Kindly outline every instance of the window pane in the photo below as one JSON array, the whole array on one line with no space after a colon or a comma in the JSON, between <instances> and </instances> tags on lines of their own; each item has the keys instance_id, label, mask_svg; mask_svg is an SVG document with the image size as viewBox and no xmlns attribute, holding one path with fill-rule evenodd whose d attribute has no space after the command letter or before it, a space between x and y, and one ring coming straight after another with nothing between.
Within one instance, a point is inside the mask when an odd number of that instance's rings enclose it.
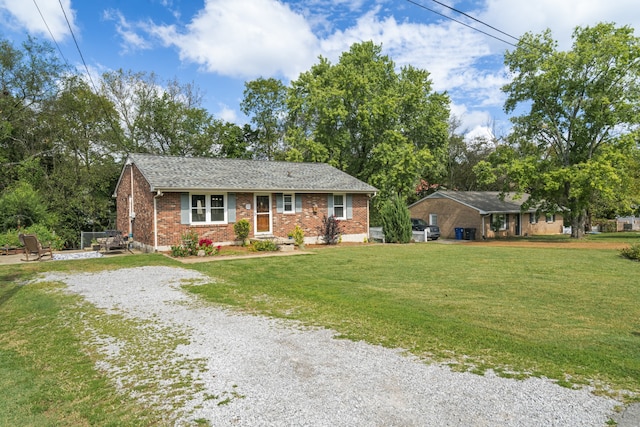
<instances>
[{"instance_id":1,"label":"window pane","mask_svg":"<svg viewBox=\"0 0 640 427\"><path fill-rule=\"evenodd\" d=\"M211 198L211 207L214 208L223 208L224 206L224 199L223 195L212 195Z\"/></svg>"},{"instance_id":2,"label":"window pane","mask_svg":"<svg viewBox=\"0 0 640 427\"><path fill-rule=\"evenodd\" d=\"M284 194L283 197L284 211L287 212L292 212L293 210L292 195L290 194Z\"/></svg>"},{"instance_id":3,"label":"window pane","mask_svg":"<svg viewBox=\"0 0 640 427\"><path fill-rule=\"evenodd\" d=\"M334 195L334 208L335 206L339 206L341 207L344 205L343 200L343 195ZM338 216L337 214L336 216Z\"/></svg>"},{"instance_id":4,"label":"window pane","mask_svg":"<svg viewBox=\"0 0 640 427\"><path fill-rule=\"evenodd\" d=\"M191 205L192 207L192 222L206 222L206 204L204 195L192 195Z\"/></svg>"},{"instance_id":5,"label":"window pane","mask_svg":"<svg viewBox=\"0 0 640 427\"><path fill-rule=\"evenodd\" d=\"M224 209L222 208L213 208L211 211L211 221L214 222L223 222L224 220Z\"/></svg>"},{"instance_id":6,"label":"window pane","mask_svg":"<svg viewBox=\"0 0 640 427\"><path fill-rule=\"evenodd\" d=\"M340 206L335 206L334 204L334 216L337 218L343 218L344 216L344 208Z\"/></svg>"}]
</instances>

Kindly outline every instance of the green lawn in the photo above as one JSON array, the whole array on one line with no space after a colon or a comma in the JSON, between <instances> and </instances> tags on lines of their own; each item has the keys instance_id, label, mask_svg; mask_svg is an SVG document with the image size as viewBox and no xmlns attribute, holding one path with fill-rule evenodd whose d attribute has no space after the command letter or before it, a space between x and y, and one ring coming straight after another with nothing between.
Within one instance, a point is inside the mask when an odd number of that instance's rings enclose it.
<instances>
[{"instance_id":1,"label":"green lawn","mask_svg":"<svg viewBox=\"0 0 640 427\"><path fill-rule=\"evenodd\" d=\"M225 279L222 284L191 288L211 301L237 306L244 310L298 320L335 329L347 338L407 349L415 354L439 360L451 360L460 368L479 370L489 367L516 373L526 372L578 383L593 379L617 387L640 391L640 263L622 259L616 250L495 247L428 244L412 245L381 245L324 249L311 256L234 261L199 265L194 267L210 275Z\"/></svg>"},{"instance_id":2,"label":"green lawn","mask_svg":"<svg viewBox=\"0 0 640 427\"><path fill-rule=\"evenodd\" d=\"M536 375L554 378L567 385L589 383L640 393L640 263L621 258L616 250L429 244L379 245L317 249L313 255L224 261L184 265L159 255L140 255L78 261L36 263L0 267L0 425L164 425L163 414L124 399L94 366L96 355L82 342L82 322L100 322L100 316L75 297L60 292L56 284L21 285L36 272L55 269L86 271L146 265L169 265L196 269L220 280L215 284L189 288L206 299L248 312L299 320L307 324L335 328L343 337L402 348L431 360L448 361L456 368L480 372L490 367L505 375Z\"/></svg>"}]
</instances>

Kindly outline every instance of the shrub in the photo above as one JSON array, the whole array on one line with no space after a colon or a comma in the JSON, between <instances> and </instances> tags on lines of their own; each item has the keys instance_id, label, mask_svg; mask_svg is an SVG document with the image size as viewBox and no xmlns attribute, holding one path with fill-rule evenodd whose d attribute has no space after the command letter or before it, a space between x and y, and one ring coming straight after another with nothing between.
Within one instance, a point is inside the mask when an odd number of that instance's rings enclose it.
<instances>
[{"instance_id":1,"label":"shrub","mask_svg":"<svg viewBox=\"0 0 640 427\"><path fill-rule=\"evenodd\" d=\"M252 243L252 250L255 251L275 251L279 250L275 242L271 240L258 240Z\"/></svg>"},{"instance_id":2,"label":"shrub","mask_svg":"<svg viewBox=\"0 0 640 427\"><path fill-rule=\"evenodd\" d=\"M29 227L18 229L11 229L0 235L0 246L21 247L18 236L20 233L25 234L35 234L43 245L51 245L52 249L57 250L63 249L63 239L53 231L44 225L40 224L35 224Z\"/></svg>"},{"instance_id":3,"label":"shrub","mask_svg":"<svg viewBox=\"0 0 640 427\"><path fill-rule=\"evenodd\" d=\"M620 252L621 256L622 256L629 259L634 260L640 261L640 244L636 243L637 244L633 244L629 247L621 249Z\"/></svg>"},{"instance_id":4,"label":"shrub","mask_svg":"<svg viewBox=\"0 0 640 427\"><path fill-rule=\"evenodd\" d=\"M250 222L246 219L241 219L234 224L234 232L237 239L241 241L243 246L245 245L245 242L249 235L250 229Z\"/></svg>"},{"instance_id":5,"label":"shrub","mask_svg":"<svg viewBox=\"0 0 640 427\"><path fill-rule=\"evenodd\" d=\"M318 227L318 231L321 239L324 243L328 245L337 244L341 238L342 228L338 220L333 216L327 217L323 215L322 225Z\"/></svg>"},{"instance_id":6,"label":"shrub","mask_svg":"<svg viewBox=\"0 0 640 427\"><path fill-rule=\"evenodd\" d=\"M304 246L304 230L298 225L296 225L295 229L290 233L287 236L292 237L294 241L297 246L302 247Z\"/></svg>"},{"instance_id":7,"label":"shrub","mask_svg":"<svg viewBox=\"0 0 640 427\"><path fill-rule=\"evenodd\" d=\"M385 239L387 243L409 243L412 237L412 233L410 213L403 199L399 197L394 197L383 203L380 213Z\"/></svg>"}]
</instances>

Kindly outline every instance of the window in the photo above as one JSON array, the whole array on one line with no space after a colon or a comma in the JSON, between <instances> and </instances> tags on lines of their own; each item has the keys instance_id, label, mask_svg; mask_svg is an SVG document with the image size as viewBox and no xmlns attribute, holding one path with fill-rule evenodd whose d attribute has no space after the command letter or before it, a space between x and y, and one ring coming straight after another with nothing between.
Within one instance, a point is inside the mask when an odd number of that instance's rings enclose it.
<instances>
[{"instance_id":1,"label":"window","mask_svg":"<svg viewBox=\"0 0 640 427\"><path fill-rule=\"evenodd\" d=\"M529 214L529 223L532 224L536 224L538 221L538 217L537 213L533 213L533 212Z\"/></svg>"},{"instance_id":2,"label":"window","mask_svg":"<svg viewBox=\"0 0 640 427\"><path fill-rule=\"evenodd\" d=\"M294 197L293 194L283 194L283 212L286 213L295 213Z\"/></svg>"},{"instance_id":3,"label":"window","mask_svg":"<svg viewBox=\"0 0 640 427\"><path fill-rule=\"evenodd\" d=\"M333 197L333 215L338 219L345 219L345 196L342 194L334 194Z\"/></svg>"},{"instance_id":4,"label":"window","mask_svg":"<svg viewBox=\"0 0 640 427\"><path fill-rule=\"evenodd\" d=\"M429 225L436 226L438 225L437 220L437 214L429 214Z\"/></svg>"},{"instance_id":5,"label":"window","mask_svg":"<svg viewBox=\"0 0 640 427\"><path fill-rule=\"evenodd\" d=\"M506 214L494 214L493 217L493 221L492 225L495 230L507 230L508 224L508 215Z\"/></svg>"},{"instance_id":6,"label":"window","mask_svg":"<svg viewBox=\"0 0 640 427\"><path fill-rule=\"evenodd\" d=\"M555 214L546 214L546 222L549 223L555 222Z\"/></svg>"},{"instance_id":7,"label":"window","mask_svg":"<svg viewBox=\"0 0 640 427\"><path fill-rule=\"evenodd\" d=\"M191 194L191 223L226 223L225 194L213 194L209 195L201 194Z\"/></svg>"}]
</instances>

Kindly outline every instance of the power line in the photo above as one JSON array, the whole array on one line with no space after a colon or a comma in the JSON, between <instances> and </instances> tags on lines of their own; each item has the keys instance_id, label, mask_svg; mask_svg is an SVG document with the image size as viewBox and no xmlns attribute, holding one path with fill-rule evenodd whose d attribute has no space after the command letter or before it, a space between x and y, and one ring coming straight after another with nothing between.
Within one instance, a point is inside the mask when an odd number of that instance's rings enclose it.
<instances>
[{"instance_id":1,"label":"power line","mask_svg":"<svg viewBox=\"0 0 640 427\"><path fill-rule=\"evenodd\" d=\"M37 0L33 0L33 2L51 37L65 63L68 64L68 61L64 55L58 43L46 21L36 1Z\"/></svg>"},{"instance_id":2,"label":"power line","mask_svg":"<svg viewBox=\"0 0 640 427\"><path fill-rule=\"evenodd\" d=\"M453 11L463 15L481 24L517 41L519 41L519 38L505 32L470 15L453 7L447 5L437 0L431 0L440 5Z\"/></svg>"},{"instance_id":3,"label":"power line","mask_svg":"<svg viewBox=\"0 0 640 427\"><path fill-rule=\"evenodd\" d=\"M415 1L411 0L405 0L408 2L418 7L450 20L466 27L473 30L481 33L504 43L514 47L518 47L513 43L508 41L489 33L472 26L449 16L443 14L427 7ZM483 24L491 28L493 28L487 24ZM508 35L512 38L513 36Z\"/></svg>"},{"instance_id":4,"label":"power line","mask_svg":"<svg viewBox=\"0 0 640 427\"><path fill-rule=\"evenodd\" d=\"M92 78L91 74L83 56L75 35L69 21L65 10L61 0L58 0L63 13L64 17L69 29L82 62L85 68L87 75L96 94L98 94L97 88Z\"/></svg>"}]
</instances>

